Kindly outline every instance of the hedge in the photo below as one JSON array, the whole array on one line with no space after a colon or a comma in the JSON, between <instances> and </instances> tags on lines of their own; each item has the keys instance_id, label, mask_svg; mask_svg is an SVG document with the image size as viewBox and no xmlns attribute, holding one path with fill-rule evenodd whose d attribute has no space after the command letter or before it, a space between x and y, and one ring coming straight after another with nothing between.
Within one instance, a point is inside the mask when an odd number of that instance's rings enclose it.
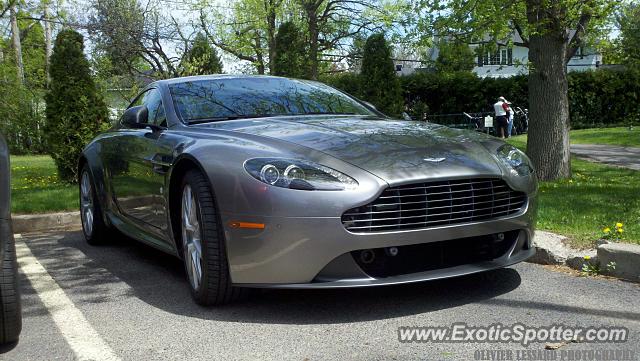
<instances>
[{"instance_id":1,"label":"hedge","mask_svg":"<svg viewBox=\"0 0 640 361\"><path fill-rule=\"evenodd\" d=\"M528 109L528 77L523 75L506 78L481 78L470 72L452 73L430 73L424 72L400 77L406 109L408 113L416 118L425 113L431 115L490 112L493 104L499 96L504 96L516 106ZM600 69L594 71L569 73L568 79L569 83L570 120L572 129L635 124L640 124L640 70L610 70ZM359 77L351 73L333 75L323 80L329 84L355 96L359 96Z\"/></svg>"}]
</instances>

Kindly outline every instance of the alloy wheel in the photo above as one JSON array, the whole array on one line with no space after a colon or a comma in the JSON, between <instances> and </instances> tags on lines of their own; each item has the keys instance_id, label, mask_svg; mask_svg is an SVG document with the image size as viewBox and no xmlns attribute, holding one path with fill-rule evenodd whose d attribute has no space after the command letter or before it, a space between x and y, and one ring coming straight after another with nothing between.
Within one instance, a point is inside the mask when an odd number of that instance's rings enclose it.
<instances>
[{"instance_id":1,"label":"alloy wheel","mask_svg":"<svg viewBox=\"0 0 640 361\"><path fill-rule=\"evenodd\" d=\"M92 187L90 178L89 174L86 170L82 175L81 182L81 215L83 228L87 236L91 237L93 232L94 208L94 204Z\"/></svg>"},{"instance_id":2,"label":"alloy wheel","mask_svg":"<svg viewBox=\"0 0 640 361\"><path fill-rule=\"evenodd\" d=\"M196 292L200 287L202 280L202 241L200 226L197 212L198 206L196 198L190 185L186 185L183 190L182 197L182 244L184 255L184 260L191 285Z\"/></svg>"}]
</instances>

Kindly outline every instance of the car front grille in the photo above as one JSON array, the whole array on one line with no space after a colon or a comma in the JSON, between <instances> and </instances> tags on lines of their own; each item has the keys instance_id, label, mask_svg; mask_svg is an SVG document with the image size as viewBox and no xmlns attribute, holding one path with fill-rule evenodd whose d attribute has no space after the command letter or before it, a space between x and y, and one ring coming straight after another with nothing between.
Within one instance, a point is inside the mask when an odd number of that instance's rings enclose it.
<instances>
[{"instance_id":1,"label":"car front grille","mask_svg":"<svg viewBox=\"0 0 640 361\"><path fill-rule=\"evenodd\" d=\"M358 233L427 228L444 225L490 220L519 213L526 205L527 199L526 193L514 191L501 179L483 178L485 179L468 179L440 181L411 184L388 188L374 201L366 205L347 210L342 216L342 222L347 230Z\"/></svg>"}]
</instances>

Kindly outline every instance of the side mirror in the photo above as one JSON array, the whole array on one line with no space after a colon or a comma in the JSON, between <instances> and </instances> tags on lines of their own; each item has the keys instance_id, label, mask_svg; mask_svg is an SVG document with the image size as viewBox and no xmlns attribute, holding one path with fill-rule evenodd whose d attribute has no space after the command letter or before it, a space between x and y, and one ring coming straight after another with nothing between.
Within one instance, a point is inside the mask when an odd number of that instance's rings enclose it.
<instances>
[{"instance_id":1,"label":"side mirror","mask_svg":"<svg viewBox=\"0 0 640 361\"><path fill-rule=\"evenodd\" d=\"M131 128L146 128L148 125L148 109L144 104L139 106L135 106L128 109L124 112L122 119L122 124L127 126Z\"/></svg>"}]
</instances>

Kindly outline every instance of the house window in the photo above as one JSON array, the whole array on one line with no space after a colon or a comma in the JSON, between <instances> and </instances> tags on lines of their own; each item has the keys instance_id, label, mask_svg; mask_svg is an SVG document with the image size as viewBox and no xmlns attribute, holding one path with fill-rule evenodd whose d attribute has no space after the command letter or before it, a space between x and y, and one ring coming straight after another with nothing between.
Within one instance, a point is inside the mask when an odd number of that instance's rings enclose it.
<instances>
[{"instance_id":1,"label":"house window","mask_svg":"<svg viewBox=\"0 0 640 361\"><path fill-rule=\"evenodd\" d=\"M495 51L489 51L484 53L482 59L482 65L513 65L512 53L512 49L505 47L500 47Z\"/></svg>"}]
</instances>

